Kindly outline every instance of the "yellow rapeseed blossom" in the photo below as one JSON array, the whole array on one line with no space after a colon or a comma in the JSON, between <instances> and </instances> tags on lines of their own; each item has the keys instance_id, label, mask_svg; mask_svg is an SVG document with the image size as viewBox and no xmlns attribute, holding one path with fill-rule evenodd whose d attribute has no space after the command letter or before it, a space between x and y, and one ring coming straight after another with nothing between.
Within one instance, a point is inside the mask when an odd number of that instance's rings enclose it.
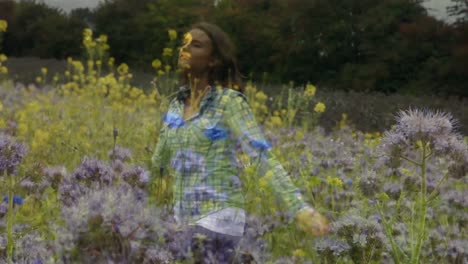
<instances>
[{"instance_id":1,"label":"yellow rapeseed blossom","mask_svg":"<svg viewBox=\"0 0 468 264\"><path fill-rule=\"evenodd\" d=\"M163 51L163 57L171 57L173 53L173 49L171 48L164 48Z\"/></svg>"},{"instance_id":2,"label":"yellow rapeseed blossom","mask_svg":"<svg viewBox=\"0 0 468 264\"><path fill-rule=\"evenodd\" d=\"M297 249L293 251L293 256L300 257L305 257L306 255L304 251L305 250L299 249Z\"/></svg>"},{"instance_id":3,"label":"yellow rapeseed blossom","mask_svg":"<svg viewBox=\"0 0 468 264\"><path fill-rule=\"evenodd\" d=\"M326 180L326 181L330 186L339 187L341 188L343 185L343 183L341 179L337 177L334 177L328 176Z\"/></svg>"},{"instance_id":4,"label":"yellow rapeseed blossom","mask_svg":"<svg viewBox=\"0 0 468 264\"><path fill-rule=\"evenodd\" d=\"M41 73L44 75L46 75L48 71L47 68L43 67L41 69Z\"/></svg>"},{"instance_id":5,"label":"yellow rapeseed blossom","mask_svg":"<svg viewBox=\"0 0 468 264\"><path fill-rule=\"evenodd\" d=\"M260 91L256 93L255 97L258 101L265 102L268 98L268 96L262 91Z\"/></svg>"},{"instance_id":6,"label":"yellow rapeseed blossom","mask_svg":"<svg viewBox=\"0 0 468 264\"><path fill-rule=\"evenodd\" d=\"M281 117L277 116L273 116L272 118L271 116L271 123L273 127L281 127L283 123L282 124L282 120Z\"/></svg>"},{"instance_id":7,"label":"yellow rapeseed blossom","mask_svg":"<svg viewBox=\"0 0 468 264\"><path fill-rule=\"evenodd\" d=\"M50 134L46 131L39 129L34 132L34 137L32 142L31 147L33 151L38 150L42 145L47 144L48 139L49 141Z\"/></svg>"},{"instance_id":8,"label":"yellow rapeseed blossom","mask_svg":"<svg viewBox=\"0 0 468 264\"><path fill-rule=\"evenodd\" d=\"M92 30L89 28L87 28L83 30L83 36L86 37L91 37L93 34Z\"/></svg>"},{"instance_id":9,"label":"yellow rapeseed blossom","mask_svg":"<svg viewBox=\"0 0 468 264\"><path fill-rule=\"evenodd\" d=\"M113 66L115 62L115 58L111 57L110 57L108 61L108 65L112 67Z\"/></svg>"},{"instance_id":10,"label":"yellow rapeseed blossom","mask_svg":"<svg viewBox=\"0 0 468 264\"><path fill-rule=\"evenodd\" d=\"M108 39L107 35L103 34L101 34L97 40L99 41L97 42L106 43Z\"/></svg>"},{"instance_id":11,"label":"yellow rapeseed blossom","mask_svg":"<svg viewBox=\"0 0 468 264\"><path fill-rule=\"evenodd\" d=\"M181 48L182 49L187 47L191 43L193 38L191 34L192 33L186 33L184 36L183 44Z\"/></svg>"},{"instance_id":12,"label":"yellow rapeseed blossom","mask_svg":"<svg viewBox=\"0 0 468 264\"><path fill-rule=\"evenodd\" d=\"M35 79L37 83L41 83L42 81L42 77L38 76L39 77L35 77L37 78Z\"/></svg>"},{"instance_id":13,"label":"yellow rapeseed blossom","mask_svg":"<svg viewBox=\"0 0 468 264\"><path fill-rule=\"evenodd\" d=\"M158 59L156 59L152 61L152 66L153 68L158 69L160 68L162 64L160 60Z\"/></svg>"},{"instance_id":14,"label":"yellow rapeseed blossom","mask_svg":"<svg viewBox=\"0 0 468 264\"><path fill-rule=\"evenodd\" d=\"M6 20L0 20L0 32L6 32L7 28L8 28L8 24Z\"/></svg>"},{"instance_id":15,"label":"yellow rapeseed blossom","mask_svg":"<svg viewBox=\"0 0 468 264\"><path fill-rule=\"evenodd\" d=\"M323 113L325 110L325 104L324 104L321 102L320 102L316 104L314 108L314 111L318 113Z\"/></svg>"},{"instance_id":16,"label":"yellow rapeseed blossom","mask_svg":"<svg viewBox=\"0 0 468 264\"><path fill-rule=\"evenodd\" d=\"M6 55L4 54L0 54L0 63L4 62L8 59Z\"/></svg>"},{"instance_id":17,"label":"yellow rapeseed blossom","mask_svg":"<svg viewBox=\"0 0 468 264\"><path fill-rule=\"evenodd\" d=\"M316 88L315 86L311 84L307 84L305 89L304 92L304 96L306 97L310 97L314 96L316 92Z\"/></svg>"},{"instance_id":18,"label":"yellow rapeseed blossom","mask_svg":"<svg viewBox=\"0 0 468 264\"><path fill-rule=\"evenodd\" d=\"M120 75L124 75L128 73L129 68L127 64L125 63L120 64L117 69L117 70Z\"/></svg>"},{"instance_id":19,"label":"yellow rapeseed blossom","mask_svg":"<svg viewBox=\"0 0 468 264\"><path fill-rule=\"evenodd\" d=\"M173 29L169 29L168 31L169 39L172 41L176 39L177 39L177 32Z\"/></svg>"},{"instance_id":20,"label":"yellow rapeseed blossom","mask_svg":"<svg viewBox=\"0 0 468 264\"><path fill-rule=\"evenodd\" d=\"M8 74L8 68L4 66L0 67L0 74Z\"/></svg>"}]
</instances>

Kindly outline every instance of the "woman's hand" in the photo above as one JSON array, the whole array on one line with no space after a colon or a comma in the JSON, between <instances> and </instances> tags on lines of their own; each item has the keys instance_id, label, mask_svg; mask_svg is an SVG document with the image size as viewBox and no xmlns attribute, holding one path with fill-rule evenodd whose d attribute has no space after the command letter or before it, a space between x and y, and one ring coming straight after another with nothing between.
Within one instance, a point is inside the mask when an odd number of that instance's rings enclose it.
<instances>
[{"instance_id":1,"label":"woman's hand","mask_svg":"<svg viewBox=\"0 0 468 264\"><path fill-rule=\"evenodd\" d=\"M311 208L307 208L298 212L296 215L296 220L299 227L306 232L311 234L314 236L321 236L326 235L330 230L329 220L318 212Z\"/></svg>"}]
</instances>

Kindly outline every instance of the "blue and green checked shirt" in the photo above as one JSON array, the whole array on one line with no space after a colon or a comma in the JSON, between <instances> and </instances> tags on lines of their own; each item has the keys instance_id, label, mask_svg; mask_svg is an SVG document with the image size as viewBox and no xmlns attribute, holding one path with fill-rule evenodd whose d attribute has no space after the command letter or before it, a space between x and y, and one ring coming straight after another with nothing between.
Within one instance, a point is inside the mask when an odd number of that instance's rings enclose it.
<instances>
[{"instance_id":1,"label":"blue and green checked shirt","mask_svg":"<svg viewBox=\"0 0 468 264\"><path fill-rule=\"evenodd\" d=\"M243 94L231 89L211 87L200 103L200 111L186 120L183 119L184 101L187 95L187 88L182 87L179 92L177 98L171 101L163 123L152 160L154 168L164 168L174 179L173 191L174 197L174 214L177 221L184 225L199 225L216 232L238 236L242 235L245 222L244 202L239 175L240 166L237 159L236 151L240 145L243 152L249 156L251 163L257 164L259 177L267 175L272 179L268 181L272 188L285 204L291 215L308 206L303 200L298 190L291 181L286 172L270 150L271 146L265 139Z\"/></svg>"}]
</instances>

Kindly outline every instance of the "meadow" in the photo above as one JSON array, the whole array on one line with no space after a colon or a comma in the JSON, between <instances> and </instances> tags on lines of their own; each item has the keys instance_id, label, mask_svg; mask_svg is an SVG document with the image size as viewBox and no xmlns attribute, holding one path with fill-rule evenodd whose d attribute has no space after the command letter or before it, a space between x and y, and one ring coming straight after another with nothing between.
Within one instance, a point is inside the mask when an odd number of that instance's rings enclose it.
<instances>
[{"instance_id":1,"label":"meadow","mask_svg":"<svg viewBox=\"0 0 468 264\"><path fill-rule=\"evenodd\" d=\"M46 67L42 68L31 84L23 84L9 75L5 55L0 58L0 89L0 192L3 198L0 204L0 263L175 263L187 238L178 231L171 217L171 178L158 178L150 161L162 122L162 117L178 86L169 53L153 61L154 73L150 85L143 88L134 84L132 72L126 64L115 65L114 60L106 55L107 46L105 36L94 39L90 30L84 32L85 60L69 58L61 74L51 74ZM385 113L385 118L391 118L393 125L384 131L362 132L349 119L357 112L341 112L338 107L332 108L333 94L319 96L321 88L310 84L299 86L292 84L283 86L280 93L273 93L267 84L247 82L245 94L259 123L273 146L273 151L307 201L332 221L331 235L319 238L306 235L291 222L270 188L267 177L257 178L255 168L242 152L238 157L244 168L241 177L247 203L248 219L246 231L238 250L240 259L247 263L253 258L258 263L468 263L467 219L468 153L467 141L457 129L464 128L449 113L428 109L402 109L398 112ZM323 123L330 108L341 116L338 120ZM466 106L457 109L454 115L463 122ZM371 122L390 122L378 117ZM379 126L371 124L369 131Z\"/></svg>"}]
</instances>

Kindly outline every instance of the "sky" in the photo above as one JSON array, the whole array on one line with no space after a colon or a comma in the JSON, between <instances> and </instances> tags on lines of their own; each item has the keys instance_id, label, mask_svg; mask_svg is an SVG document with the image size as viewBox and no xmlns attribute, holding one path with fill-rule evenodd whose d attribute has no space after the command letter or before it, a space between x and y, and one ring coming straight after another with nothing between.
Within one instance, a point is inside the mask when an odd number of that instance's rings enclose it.
<instances>
[{"instance_id":1,"label":"sky","mask_svg":"<svg viewBox=\"0 0 468 264\"><path fill-rule=\"evenodd\" d=\"M51 6L58 7L62 9L67 12L75 8L84 7L88 7L92 8L96 7L100 0L42 0L47 4ZM427 8L429 8L429 13L439 19L448 19L446 11L446 7L450 4L451 0L427 0L423 5Z\"/></svg>"}]
</instances>

